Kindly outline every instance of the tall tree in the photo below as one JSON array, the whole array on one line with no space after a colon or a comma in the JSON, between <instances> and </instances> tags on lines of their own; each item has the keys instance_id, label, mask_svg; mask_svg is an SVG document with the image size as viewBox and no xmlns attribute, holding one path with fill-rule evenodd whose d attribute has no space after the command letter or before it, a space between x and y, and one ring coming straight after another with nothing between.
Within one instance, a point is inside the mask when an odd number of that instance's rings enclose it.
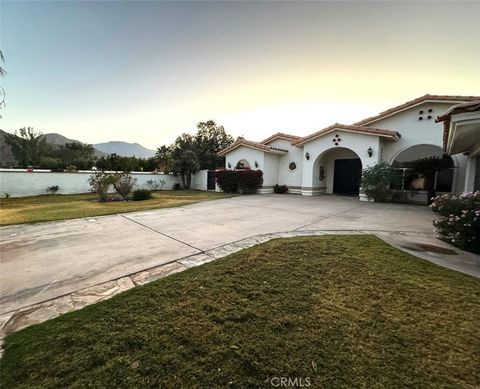
<instances>
[{"instance_id":1,"label":"tall tree","mask_svg":"<svg viewBox=\"0 0 480 389\"><path fill-rule=\"evenodd\" d=\"M178 137L170 147L162 146L157 149L156 157L162 167L162 170L167 171L165 166L169 166L174 173L181 175L183 187L189 189L191 182L191 175L202 169L215 169L224 165L224 158L217 156L217 152L233 143L234 141L233 137L226 133L224 127L216 124L213 120L203 122L199 122L197 125L198 132L193 136L185 133Z\"/></svg>"},{"instance_id":2,"label":"tall tree","mask_svg":"<svg viewBox=\"0 0 480 389\"><path fill-rule=\"evenodd\" d=\"M217 152L231 145L235 141L231 135L227 134L223 126L216 124L212 119L205 122L198 122L197 127L198 131L195 137L197 145L197 155L200 162L200 169L215 169L224 166L225 158L217 156Z\"/></svg>"},{"instance_id":3,"label":"tall tree","mask_svg":"<svg viewBox=\"0 0 480 389\"><path fill-rule=\"evenodd\" d=\"M198 152L196 139L192 136L184 133L176 139L175 143L171 147L171 152L172 168L173 172L181 175L182 184L185 189L189 189L191 184L191 176L200 169L200 165L197 153Z\"/></svg>"},{"instance_id":4,"label":"tall tree","mask_svg":"<svg viewBox=\"0 0 480 389\"><path fill-rule=\"evenodd\" d=\"M22 128L18 130L13 134L5 134L5 141L11 146L13 154L20 165L24 167L31 165L32 166L38 165L42 157L48 153L48 145L45 138L42 137L42 133L37 133L30 127Z\"/></svg>"},{"instance_id":5,"label":"tall tree","mask_svg":"<svg viewBox=\"0 0 480 389\"><path fill-rule=\"evenodd\" d=\"M53 150L52 155L58 159L67 166L74 165L81 169L91 168L91 165L93 165L95 157L94 153L95 151L92 145L79 142L71 142L63 145L59 145Z\"/></svg>"}]
</instances>

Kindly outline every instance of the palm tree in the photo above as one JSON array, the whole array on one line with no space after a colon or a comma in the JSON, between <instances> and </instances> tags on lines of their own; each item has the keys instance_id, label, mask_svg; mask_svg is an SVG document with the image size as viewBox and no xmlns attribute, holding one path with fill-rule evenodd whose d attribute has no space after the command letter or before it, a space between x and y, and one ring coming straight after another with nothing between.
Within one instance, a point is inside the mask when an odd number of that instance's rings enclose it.
<instances>
[{"instance_id":1,"label":"palm tree","mask_svg":"<svg viewBox=\"0 0 480 389\"><path fill-rule=\"evenodd\" d=\"M196 173L200 168L200 164L198 158L193 150L185 149L181 149L179 148L174 150L172 157L172 165L173 171L181 176L182 184L184 189L189 189L191 185L191 180L192 174Z\"/></svg>"},{"instance_id":2,"label":"palm tree","mask_svg":"<svg viewBox=\"0 0 480 389\"><path fill-rule=\"evenodd\" d=\"M159 169L165 173L167 173L170 171L171 159L171 151L170 147L163 145L157 149L155 156L155 157L158 161L159 167Z\"/></svg>"}]
</instances>

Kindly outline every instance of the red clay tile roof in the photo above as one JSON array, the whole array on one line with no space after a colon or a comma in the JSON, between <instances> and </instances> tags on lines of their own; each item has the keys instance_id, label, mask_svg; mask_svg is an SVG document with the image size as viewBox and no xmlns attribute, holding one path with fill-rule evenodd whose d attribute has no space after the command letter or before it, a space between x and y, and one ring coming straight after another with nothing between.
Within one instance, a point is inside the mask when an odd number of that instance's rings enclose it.
<instances>
[{"instance_id":1,"label":"red clay tile roof","mask_svg":"<svg viewBox=\"0 0 480 389\"><path fill-rule=\"evenodd\" d=\"M249 141L243 138L239 139L231 145L221 150L216 154L220 156L226 155L229 152L241 146L244 146L266 152L288 152L288 150L286 150L278 148L268 146L261 143L250 141Z\"/></svg>"},{"instance_id":2,"label":"red clay tile roof","mask_svg":"<svg viewBox=\"0 0 480 389\"><path fill-rule=\"evenodd\" d=\"M396 140L402 136L396 131L375 128L364 126L367 124L389 116L393 114L426 101L453 102L468 102L480 100L480 96L462 96L440 95L433 95L427 94L420 97L382 112L375 116L364 119L351 125L345 125L337 123L331 126L304 137L295 136L278 132L259 143L240 139L230 146L217 153L219 155L225 155L230 151L242 145L263 151L268 152L282 151L287 153L287 150L273 148L266 145L269 142L277 138L282 138L294 141L291 143L295 146L301 146L308 141L323 135L336 129L353 132L362 133L390 138Z\"/></svg>"},{"instance_id":3,"label":"red clay tile roof","mask_svg":"<svg viewBox=\"0 0 480 389\"><path fill-rule=\"evenodd\" d=\"M346 125L335 123L335 124L300 139L292 144L295 146L299 146L304 144L309 141L331 132L337 129L350 132L360 133L379 136L390 138L396 140L402 136L396 131L374 128L361 126L351 125Z\"/></svg>"},{"instance_id":4,"label":"red clay tile roof","mask_svg":"<svg viewBox=\"0 0 480 389\"><path fill-rule=\"evenodd\" d=\"M450 119L451 115L460 113L469 112L479 111L480 109L480 97L479 99L470 101L452 106L449 110L442 114L438 116L437 117L436 122L444 121Z\"/></svg>"},{"instance_id":5,"label":"red clay tile roof","mask_svg":"<svg viewBox=\"0 0 480 389\"><path fill-rule=\"evenodd\" d=\"M480 111L480 99L475 100L459 104L452 107L447 111L441 115L437 116L436 122L444 122L443 145L444 151L447 151L447 146L450 129L451 116L455 114L470 112Z\"/></svg>"},{"instance_id":6,"label":"red clay tile roof","mask_svg":"<svg viewBox=\"0 0 480 389\"><path fill-rule=\"evenodd\" d=\"M289 140L291 141L295 141L301 138L300 136L297 136L289 134L278 132L274 134L259 143L266 144L278 138L283 139Z\"/></svg>"},{"instance_id":7,"label":"red clay tile roof","mask_svg":"<svg viewBox=\"0 0 480 389\"><path fill-rule=\"evenodd\" d=\"M405 109L419 104L426 101L455 102L465 102L480 99L480 96L460 96L438 95L433 95L427 94L420 97L384 111L375 116L369 117L353 124L355 125L364 125L391 115L397 112L401 111Z\"/></svg>"}]
</instances>

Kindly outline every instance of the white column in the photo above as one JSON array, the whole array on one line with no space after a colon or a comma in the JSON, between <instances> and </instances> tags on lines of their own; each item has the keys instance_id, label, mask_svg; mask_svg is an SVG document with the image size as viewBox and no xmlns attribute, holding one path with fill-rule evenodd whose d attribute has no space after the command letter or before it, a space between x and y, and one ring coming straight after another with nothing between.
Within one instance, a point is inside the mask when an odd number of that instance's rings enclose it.
<instances>
[{"instance_id":1,"label":"white column","mask_svg":"<svg viewBox=\"0 0 480 389\"><path fill-rule=\"evenodd\" d=\"M466 163L465 176L465 183L463 191L463 193L472 192L474 187L475 171L475 169L476 157L472 157L470 155L467 159Z\"/></svg>"}]
</instances>

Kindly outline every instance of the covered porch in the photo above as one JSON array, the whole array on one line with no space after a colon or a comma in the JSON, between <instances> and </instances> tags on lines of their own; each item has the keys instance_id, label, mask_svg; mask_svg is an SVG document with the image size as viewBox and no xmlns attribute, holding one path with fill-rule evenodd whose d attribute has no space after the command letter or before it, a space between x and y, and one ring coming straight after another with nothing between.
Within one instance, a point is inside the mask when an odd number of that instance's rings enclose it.
<instances>
[{"instance_id":1,"label":"covered porch","mask_svg":"<svg viewBox=\"0 0 480 389\"><path fill-rule=\"evenodd\" d=\"M477 100L457 105L438 117L437 122L444 122L444 150L448 156L462 153L467 156L465 175L465 182L463 190L464 193L473 192L480 190L480 100Z\"/></svg>"}]
</instances>

